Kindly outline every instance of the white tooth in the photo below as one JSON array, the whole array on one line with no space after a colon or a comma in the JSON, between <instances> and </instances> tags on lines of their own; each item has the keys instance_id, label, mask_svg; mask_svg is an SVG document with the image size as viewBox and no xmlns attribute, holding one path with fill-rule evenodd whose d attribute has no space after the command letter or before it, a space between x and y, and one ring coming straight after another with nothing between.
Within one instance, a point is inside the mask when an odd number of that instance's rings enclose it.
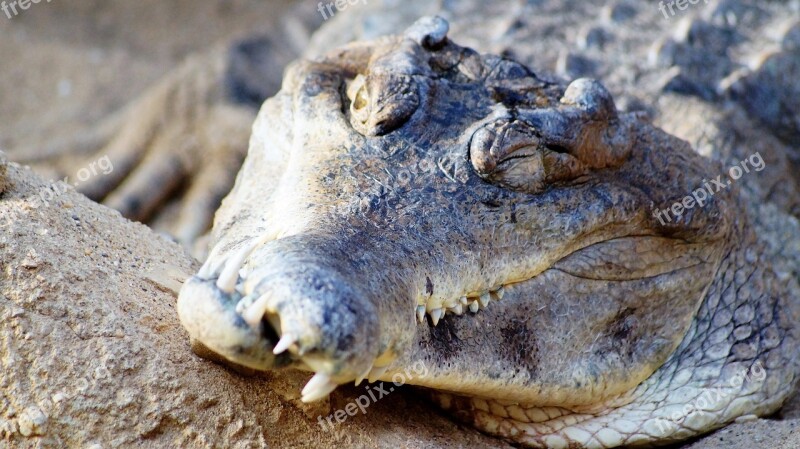
<instances>
[{"instance_id":1,"label":"white tooth","mask_svg":"<svg viewBox=\"0 0 800 449\"><path fill-rule=\"evenodd\" d=\"M435 309L430 312L430 313L432 320L434 326L437 326L439 321L444 315L445 314L443 310L441 309Z\"/></svg>"},{"instance_id":2,"label":"white tooth","mask_svg":"<svg viewBox=\"0 0 800 449\"><path fill-rule=\"evenodd\" d=\"M255 300L254 296L248 295L243 297L242 297L235 307L235 310L237 314L241 315L252 305Z\"/></svg>"},{"instance_id":3,"label":"white tooth","mask_svg":"<svg viewBox=\"0 0 800 449\"><path fill-rule=\"evenodd\" d=\"M469 305L468 304L468 300L466 296L462 296L460 299L460 303L465 306Z\"/></svg>"},{"instance_id":4,"label":"white tooth","mask_svg":"<svg viewBox=\"0 0 800 449\"><path fill-rule=\"evenodd\" d=\"M375 367L369 371L368 380L371 384L372 383L380 379L381 375L382 377L388 369L388 364L387 366L379 367Z\"/></svg>"},{"instance_id":5,"label":"white tooth","mask_svg":"<svg viewBox=\"0 0 800 449\"><path fill-rule=\"evenodd\" d=\"M504 287L501 286L501 287L494 292L493 293L496 297L498 300L503 298L504 294Z\"/></svg>"},{"instance_id":6,"label":"white tooth","mask_svg":"<svg viewBox=\"0 0 800 449\"><path fill-rule=\"evenodd\" d=\"M218 266L219 264L219 260L216 256L221 248L221 244L217 244L210 252L206 260L198 272L197 276L204 279L208 279L217 273ZM212 261L218 261L215 263Z\"/></svg>"},{"instance_id":7,"label":"white tooth","mask_svg":"<svg viewBox=\"0 0 800 449\"><path fill-rule=\"evenodd\" d=\"M478 301L473 301L469 306L469 310L473 313L477 313L479 309L479 306Z\"/></svg>"},{"instance_id":8,"label":"white tooth","mask_svg":"<svg viewBox=\"0 0 800 449\"><path fill-rule=\"evenodd\" d=\"M338 385L331 380L329 375L322 373L317 373L310 379L301 392L301 401L307 403L312 402L323 398L329 395Z\"/></svg>"},{"instance_id":9,"label":"white tooth","mask_svg":"<svg viewBox=\"0 0 800 449\"><path fill-rule=\"evenodd\" d=\"M449 310L453 311L451 312L457 315L461 315L463 312L463 306L460 304L459 304Z\"/></svg>"},{"instance_id":10,"label":"white tooth","mask_svg":"<svg viewBox=\"0 0 800 449\"><path fill-rule=\"evenodd\" d=\"M250 326L255 327L259 324L269 308L269 301L272 297L268 294L264 294L244 311L241 315L245 322L247 322Z\"/></svg>"},{"instance_id":11,"label":"white tooth","mask_svg":"<svg viewBox=\"0 0 800 449\"><path fill-rule=\"evenodd\" d=\"M284 334L280 339L278 343L274 346L273 353L276 355L280 354L287 350L292 345L297 341L291 334Z\"/></svg>"},{"instance_id":12,"label":"white tooth","mask_svg":"<svg viewBox=\"0 0 800 449\"><path fill-rule=\"evenodd\" d=\"M486 308L490 302L490 294L488 293L483 293L479 298L480 306L484 308Z\"/></svg>"},{"instance_id":13,"label":"white tooth","mask_svg":"<svg viewBox=\"0 0 800 449\"><path fill-rule=\"evenodd\" d=\"M207 259L201 267L196 276L202 279L206 279L210 277L212 273L211 272L211 259Z\"/></svg>"},{"instance_id":14,"label":"white tooth","mask_svg":"<svg viewBox=\"0 0 800 449\"><path fill-rule=\"evenodd\" d=\"M364 379L368 376L372 369L370 366L365 372L358 376L355 380L355 386L359 386Z\"/></svg>"},{"instance_id":15,"label":"white tooth","mask_svg":"<svg viewBox=\"0 0 800 449\"><path fill-rule=\"evenodd\" d=\"M225 266L216 283L217 287L224 292L232 293L239 276L239 271L247 258L252 252L256 245L251 242L251 243L245 245L226 261Z\"/></svg>"},{"instance_id":16,"label":"white tooth","mask_svg":"<svg viewBox=\"0 0 800 449\"><path fill-rule=\"evenodd\" d=\"M259 297L252 294L248 295L244 295L239 301L236 305L236 312L240 315L244 313L248 309L254 304Z\"/></svg>"},{"instance_id":17,"label":"white tooth","mask_svg":"<svg viewBox=\"0 0 800 449\"><path fill-rule=\"evenodd\" d=\"M426 310L425 306L417 306L416 311L417 318L420 323L424 323L425 317Z\"/></svg>"},{"instance_id":18,"label":"white tooth","mask_svg":"<svg viewBox=\"0 0 800 449\"><path fill-rule=\"evenodd\" d=\"M245 286L243 283L239 283L235 288L235 291L241 295L244 296L248 295L247 294L245 290Z\"/></svg>"},{"instance_id":19,"label":"white tooth","mask_svg":"<svg viewBox=\"0 0 800 449\"><path fill-rule=\"evenodd\" d=\"M204 279L208 279L219 273L221 266L225 263L226 259L212 258L210 255L209 257L199 271L197 275L200 278Z\"/></svg>"}]
</instances>

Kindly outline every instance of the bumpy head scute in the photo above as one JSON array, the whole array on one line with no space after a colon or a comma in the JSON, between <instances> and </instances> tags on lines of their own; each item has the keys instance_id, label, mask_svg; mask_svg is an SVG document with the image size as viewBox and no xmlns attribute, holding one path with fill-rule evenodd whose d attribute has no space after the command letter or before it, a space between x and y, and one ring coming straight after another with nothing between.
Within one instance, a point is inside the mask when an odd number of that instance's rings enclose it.
<instances>
[{"instance_id":1,"label":"bumpy head scute","mask_svg":"<svg viewBox=\"0 0 800 449\"><path fill-rule=\"evenodd\" d=\"M425 49L430 50L438 50L446 41L449 28L449 23L444 19L438 16L426 17L421 18L410 27L405 33L405 37L412 40Z\"/></svg>"}]
</instances>

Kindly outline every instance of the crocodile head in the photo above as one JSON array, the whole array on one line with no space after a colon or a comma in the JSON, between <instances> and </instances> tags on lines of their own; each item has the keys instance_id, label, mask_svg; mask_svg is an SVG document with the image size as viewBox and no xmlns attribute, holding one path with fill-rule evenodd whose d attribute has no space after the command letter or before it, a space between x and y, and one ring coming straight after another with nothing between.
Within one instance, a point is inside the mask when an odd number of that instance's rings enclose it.
<instances>
[{"instance_id":1,"label":"crocodile head","mask_svg":"<svg viewBox=\"0 0 800 449\"><path fill-rule=\"evenodd\" d=\"M670 441L711 429L740 415L773 410L782 399L779 392L753 394L732 406L744 393L726 395L709 419L662 408L686 403L704 391L756 365L766 348L731 362L735 342L730 324L737 305L718 298L737 281L723 273L738 261L748 234L732 190L709 184L719 170L692 151L688 144L653 127L637 115L619 113L609 93L596 81L581 78L565 86L542 79L522 65L502 57L480 55L449 40L445 20L426 17L401 36L347 46L315 61L296 62L287 72L281 92L264 105L255 124L248 159L215 221L213 250L200 272L185 283L178 302L179 317L198 347L232 363L261 371L293 366L316 373L302 392L305 402L324 397L341 383L391 379L422 363L425 373L405 380L431 389L437 403L480 429L536 447L598 447ZM698 348L717 343L711 360ZM729 318L712 323L716 312L724 309Z\"/></svg>"}]
</instances>

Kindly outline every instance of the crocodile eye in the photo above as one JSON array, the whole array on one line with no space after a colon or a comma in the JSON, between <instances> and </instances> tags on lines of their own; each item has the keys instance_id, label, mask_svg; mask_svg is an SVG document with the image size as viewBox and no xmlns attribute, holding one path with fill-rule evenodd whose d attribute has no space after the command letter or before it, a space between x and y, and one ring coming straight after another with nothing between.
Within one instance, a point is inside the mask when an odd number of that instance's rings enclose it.
<instances>
[{"instance_id":1,"label":"crocodile eye","mask_svg":"<svg viewBox=\"0 0 800 449\"><path fill-rule=\"evenodd\" d=\"M351 125L359 132L368 136L380 136L393 131L403 125L413 114L418 109L420 102L416 84L411 75L378 73L374 73L366 76L360 74L353 80L348 88L348 96L350 100Z\"/></svg>"},{"instance_id":2,"label":"crocodile eye","mask_svg":"<svg viewBox=\"0 0 800 449\"><path fill-rule=\"evenodd\" d=\"M359 74L352 82L348 90L348 95L351 99L351 103L350 110L353 117L353 121L360 123L365 123L368 121L370 112L369 95L364 76Z\"/></svg>"},{"instance_id":3,"label":"crocodile eye","mask_svg":"<svg viewBox=\"0 0 800 449\"><path fill-rule=\"evenodd\" d=\"M353 107L354 111L360 112L366 110L368 105L368 101L369 97L365 86L362 86L358 91L355 99L353 103Z\"/></svg>"},{"instance_id":4,"label":"crocodile eye","mask_svg":"<svg viewBox=\"0 0 800 449\"><path fill-rule=\"evenodd\" d=\"M573 179L586 173L586 167L576 158L563 149L553 145L546 144L530 126L518 121L501 120L490 123L479 129L473 134L470 144L470 160L477 174L487 181L509 189L534 193L542 190L548 185Z\"/></svg>"}]
</instances>

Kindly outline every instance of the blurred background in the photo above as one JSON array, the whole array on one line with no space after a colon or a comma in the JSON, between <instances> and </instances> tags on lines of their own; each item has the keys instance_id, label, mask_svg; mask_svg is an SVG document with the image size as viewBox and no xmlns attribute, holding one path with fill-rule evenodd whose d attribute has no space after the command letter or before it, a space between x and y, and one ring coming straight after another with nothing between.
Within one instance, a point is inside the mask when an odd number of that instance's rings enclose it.
<instances>
[{"instance_id":1,"label":"blurred background","mask_svg":"<svg viewBox=\"0 0 800 449\"><path fill-rule=\"evenodd\" d=\"M5 151L27 147L62 136L66 138L93 125L105 116L124 106L185 59L187 55L272 27L292 2L285 0L53 0L49 3L43 0L10 19L0 11L0 149Z\"/></svg>"}]
</instances>

